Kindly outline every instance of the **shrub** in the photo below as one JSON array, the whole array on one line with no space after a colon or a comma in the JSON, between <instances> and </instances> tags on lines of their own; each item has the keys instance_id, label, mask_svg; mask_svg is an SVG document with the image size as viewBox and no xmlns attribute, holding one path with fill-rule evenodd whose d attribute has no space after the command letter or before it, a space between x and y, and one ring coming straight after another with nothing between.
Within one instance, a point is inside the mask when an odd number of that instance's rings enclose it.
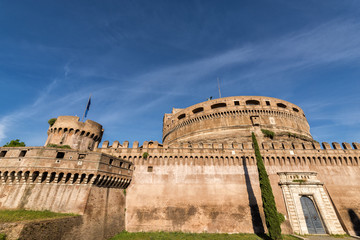
<instances>
[{"instance_id":1,"label":"shrub","mask_svg":"<svg viewBox=\"0 0 360 240\"><path fill-rule=\"evenodd\" d=\"M19 142L21 141L18 139L14 140L12 140L4 145L3 147L24 147L27 145L23 142Z\"/></svg>"},{"instance_id":2,"label":"shrub","mask_svg":"<svg viewBox=\"0 0 360 240\"><path fill-rule=\"evenodd\" d=\"M0 233L0 240L6 240L6 234L4 233Z\"/></svg>"},{"instance_id":3,"label":"shrub","mask_svg":"<svg viewBox=\"0 0 360 240\"><path fill-rule=\"evenodd\" d=\"M48 144L46 147L63 148L61 149L70 149L72 148L68 145L62 145L52 144Z\"/></svg>"},{"instance_id":4,"label":"shrub","mask_svg":"<svg viewBox=\"0 0 360 240\"><path fill-rule=\"evenodd\" d=\"M261 129L261 130L265 137L267 137L271 139L273 139L275 135L276 134L272 131L264 129Z\"/></svg>"},{"instance_id":5,"label":"shrub","mask_svg":"<svg viewBox=\"0 0 360 240\"><path fill-rule=\"evenodd\" d=\"M276 240L282 239L280 225L281 225L278 211L277 211L273 193L268 175L265 168L259 148L256 138L254 133L252 133L252 137L257 165L260 185L262 199L266 225L271 239Z\"/></svg>"},{"instance_id":6,"label":"shrub","mask_svg":"<svg viewBox=\"0 0 360 240\"><path fill-rule=\"evenodd\" d=\"M142 156L145 160L148 158L149 154L150 153L144 152Z\"/></svg>"},{"instance_id":7,"label":"shrub","mask_svg":"<svg viewBox=\"0 0 360 240\"><path fill-rule=\"evenodd\" d=\"M51 128L55 122L56 122L57 118L52 118L48 120L48 122L50 126Z\"/></svg>"}]
</instances>

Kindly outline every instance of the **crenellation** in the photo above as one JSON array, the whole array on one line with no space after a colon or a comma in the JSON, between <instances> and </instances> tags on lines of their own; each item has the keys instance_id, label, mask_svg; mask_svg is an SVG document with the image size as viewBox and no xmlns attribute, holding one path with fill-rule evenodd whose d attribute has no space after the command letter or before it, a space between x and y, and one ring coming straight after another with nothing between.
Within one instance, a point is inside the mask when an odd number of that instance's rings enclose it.
<instances>
[{"instance_id":1,"label":"crenellation","mask_svg":"<svg viewBox=\"0 0 360 240\"><path fill-rule=\"evenodd\" d=\"M129 148L129 141L124 141L122 145L123 148Z\"/></svg>"},{"instance_id":2,"label":"crenellation","mask_svg":"<svg viewBox=\"0 0 360 240\"><path fill-rule=\"evenodd\" d=\"M102 145L102 148L107 149L105 148L109 148L109 141L104 141Z\"/></svg>"},{"instance_id":3,"label":"crenellation","mask_svg":"<svg viewBox=\"0 0 360 240\"><path fill-rule=\"evenodd\" d=\"M333 149L336 150L342 150L342 149L340 144L336 142L332 142Z\"/></svg>"},{"instance_id":4,"label":"crenellation","mask_svg":"<svg viewBox=\"0 0 360 240\"><path fill-rule=\"evenodd\" d=\"M308 150L313 149L315 149L314 145L311 143L306 142L304 143L303 144L304 149Z\"/></svg>"},{"instance_id":5,"label":"crenellation","mask_svg":"<svg viewBox=\"0 0 360 240\"><path fill-rule=\"evenodd\" d=\"M116 148L114 149L121 147L121 144L120 146L119 141L114 141L111 147L112 148Z\"/></svg>"},{"instance_id":6,"label":"crenellation","mask_svg":"<svg viewBox=\"0 0 360 240\"><path fill-rule=\"evenodd\" d=\"M354 142L352 143L353 149L359 150L360 148L360 143Z\"/></svg>"},{"instance_id":7,"label":"crenellation","mask_svg":"<svg viewBox=\"0 0 360 240\"><path fill-rule=\"evenodd\" d=\"M352 150L353 149L349 143L345 142L343 144L342 142L343 149L346 150Z\"/></svg>"},{"instance_id":8,"label":"crenellation","mask_svg":"<svg viewBox=\"0 0 360 240\"><path fill-rule=\"evenodd\" d=\"M148 147L148 141L144 141L142 147L143 149L147 149Z\"/></svg>"}]
</instances>

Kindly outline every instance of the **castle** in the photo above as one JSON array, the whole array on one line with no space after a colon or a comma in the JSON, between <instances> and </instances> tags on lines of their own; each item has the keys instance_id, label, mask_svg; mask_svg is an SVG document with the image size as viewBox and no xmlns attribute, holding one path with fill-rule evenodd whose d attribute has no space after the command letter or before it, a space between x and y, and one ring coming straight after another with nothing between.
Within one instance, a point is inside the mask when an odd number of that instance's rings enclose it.
<instances>
[{"instance_id":1,"label":"castle","mask_svg":"<svg viewBox=\"0 0 360 240\"><path fill-rule=\"evenodd\" d=\"M257 170L251 136L254 131L259 143L264 163L271 182L278 211L286 218L281 230L285 233L314 234L341 234L360 235L360 166L360 143L319 143L312 138L309 125L301 108L286 101L270 97L238 96L211 100L182 109L173 109L171 113L163 115L163 142L146 141L141 145L135 141L130 148L128 140L121 143L104 141L100 147L103 131L102 126L90 120L80 123L78 117L60 116L49 129L45 147L0 148L0 193L0 209L19 208L77 213L81 215L79 222L65 233L79 236L83 239L105 239L123 230L132 231L163 231L249 233L265 231L265 226ZM70 145L71 149L51 147L56 146Z\"/></svg>"}]
</instances>

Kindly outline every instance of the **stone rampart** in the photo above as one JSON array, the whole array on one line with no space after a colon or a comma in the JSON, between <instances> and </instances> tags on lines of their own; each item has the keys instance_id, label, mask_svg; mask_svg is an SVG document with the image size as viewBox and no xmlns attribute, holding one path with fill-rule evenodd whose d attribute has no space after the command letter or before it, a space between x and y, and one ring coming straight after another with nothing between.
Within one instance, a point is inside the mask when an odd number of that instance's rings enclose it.
<instances>
[{"instance_id":1,"label":"stone rampart","mask_svg":"<svg viewBox=\"0 0 360 240\"><path fill-rule=\"evenodd\" d=\"M144 142L141 147L136 141L130 149L126 140L122 145L117 141L110 147L108 142L104 142L103 147L95 150L120 157L134 163L135 169L132 183L127 191L127 215L126 219L128 231L153 231L226 232L248 232L261 231L264 225L261 219L263 219L261 197L259 190L257 170L254 153L251 143L239 143L223 144L219 143L203 144L162 145L156 142ZM359 190L360 172L359 164L360 152L358 143L331 144L312 142L278 142L268 141L260 144L262 156L270 178L279 211L288 217L277 173L282 172L317 172L319 179L323 182L342 223L346 232L354 234L354 227L349 215L349 211L360 213L360 197L354 193ZM288 220L282 226L284 232L290 233L293 231ZM142 156L145 152L149 153L146 159Z\"/></svg>"}]
</instances>

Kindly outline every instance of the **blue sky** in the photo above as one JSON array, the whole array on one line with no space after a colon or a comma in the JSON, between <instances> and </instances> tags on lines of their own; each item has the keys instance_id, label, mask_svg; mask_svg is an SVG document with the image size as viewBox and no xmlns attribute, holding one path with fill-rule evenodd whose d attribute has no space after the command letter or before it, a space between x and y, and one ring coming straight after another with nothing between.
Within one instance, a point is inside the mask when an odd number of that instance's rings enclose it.
<instances>
[{"instance_id":1,"label":"blue sky","mask_svg":"<svg viewBox=\"0 0 360 240\"><path fill-rule=\"evenodd\" d=\"M218 97L216 77L221 79L222 96L254 95L275 97L289 101L301 107L307 115L313 137L319 141L360 142L360 1L277 0L173 1L169 0L137 1L108 0L104 1L24 1L0 0L0 103L0 145L18 137L29 146L44 145L47 135L47 119L61 115L82 115L90 92L93 100L87 117L104 125L105 132L103 140L135 141L156 140L161 142L163 113L171 112L172 107L184 108L206 100L210 96Z\"/></svg>"}]
</instances>

